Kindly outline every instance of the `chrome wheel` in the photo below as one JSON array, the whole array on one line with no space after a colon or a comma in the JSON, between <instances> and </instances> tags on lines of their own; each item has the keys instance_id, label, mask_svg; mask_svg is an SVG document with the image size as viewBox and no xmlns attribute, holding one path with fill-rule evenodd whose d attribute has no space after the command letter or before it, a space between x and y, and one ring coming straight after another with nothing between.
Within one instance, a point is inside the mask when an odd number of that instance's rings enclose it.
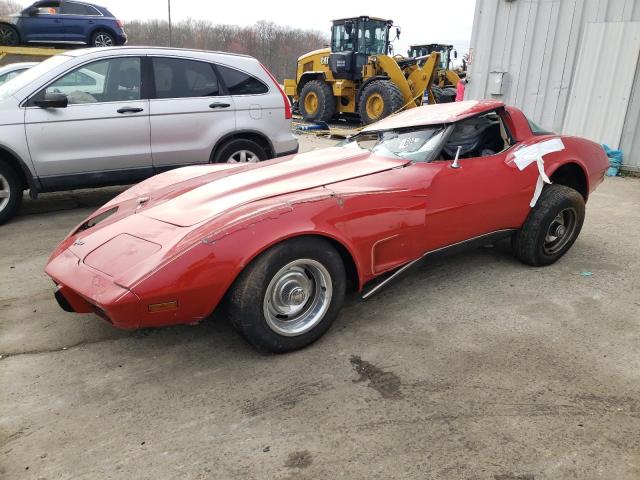
<instances>
[{"instance_id":1,"label":"chrome wheel","mask_svg":"<svg viewBox=\"0 0 640 480\"><path fill-rule=\"evenodd\" d=\"M239 150L234 153L227 158L227 163L256 163L260 161L259 157L253 152L249 150Z\"/></svg>"},{"instance_id":2,"label":"chrome wheel","mask_svg":"<svg viewBox=\"0 0 640 480\"><path fill-rule=\"evenodd\" d=\"M113 46L113 40L111 36L107 34L103 33L99 33L95 38L94 41L94 46L97 47L106 47Z\"/></svg>"},{"instance_id":3,"label":"chrome wheel","mask_svg":"<svg viewBox=\"0 0 640 480\"><path fill-rule=\"evenodd\" d=\"M263 303L263 312L268 325L276 333L285 336L296 336L304 334L314 328L322 319L330 307L333 291L331 276L328 271L320 262L310 259L300 259L289 263L279 270L274 276L267 287Z\"/></svg>"},{"instance_id":4,"label":"chrome wheel","mask_svg":"<svg viewBox=\"0 0 640 480\"><path fill-rule=\"evenodd\" d=\"M2 212L7 206L10 200L11 192L9 183L7 179L0 173L0 212Z\"/></svg>"},{"instance_id":5,"label":"chrome wheel","mask_svg":"<svg viewBox=\"0 0 640 480\"><path fill-rule=\"evenodd\" d=\"M546 234L543 248L546 255L554 255L563 249L571 240L575 234L577 223L577 214L575 208L566 208L559 213L550 224Z\"/></svg>"}]
</instances>

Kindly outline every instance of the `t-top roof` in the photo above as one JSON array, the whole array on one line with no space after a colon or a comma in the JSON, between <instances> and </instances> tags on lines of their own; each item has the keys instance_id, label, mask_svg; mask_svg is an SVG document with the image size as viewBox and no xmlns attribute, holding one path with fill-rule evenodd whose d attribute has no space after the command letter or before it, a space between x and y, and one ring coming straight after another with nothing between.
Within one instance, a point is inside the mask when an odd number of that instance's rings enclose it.
<instances>
[{"instance_id":1,"label":"t-top roof","mask_svg":"<svg viewBox=\"0 0 640 480\"><path fill-rule=\"evenodd\" d=\"M505 106L503 102L492 100L474 100L430 105L413 108L397 114L385 118L378 122L372 124L363 129L364 132L396 129L417 126L454 123L460 120L500 108Z\"/></svg>"}]
</instances>

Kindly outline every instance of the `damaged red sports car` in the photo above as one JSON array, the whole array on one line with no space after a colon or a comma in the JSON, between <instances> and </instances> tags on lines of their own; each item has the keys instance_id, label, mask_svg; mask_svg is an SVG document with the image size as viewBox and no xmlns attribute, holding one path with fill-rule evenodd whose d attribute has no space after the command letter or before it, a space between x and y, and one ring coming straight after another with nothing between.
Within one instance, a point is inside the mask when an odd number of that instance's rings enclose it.
<instances>
[{"instance_id":1,"label":"damaged red sports car","mask_svg":"<svg viewBox=\"0 0 640 480\"><path fill-rule=\"evenodd\" d=\"M128 329L200 322L221 307L236 329L251 344L261 351L282 352L304 347L324 334L338 315L348 288L360 291L365 298L411 266L433 257L511 237L515 255L528 265L539 266L554 263L572 246L582 228L586 200L602 179L609 162L601 146L590 141L541 131L518 110L495 101L467 101L414 108L371 125L338 146L254 164L193 166L162 173L123 192L74 229L51 255L46 270L58 286L55 296L64 310L82 313L95 312L115 326Z\"/></svg>"}]
</instances>

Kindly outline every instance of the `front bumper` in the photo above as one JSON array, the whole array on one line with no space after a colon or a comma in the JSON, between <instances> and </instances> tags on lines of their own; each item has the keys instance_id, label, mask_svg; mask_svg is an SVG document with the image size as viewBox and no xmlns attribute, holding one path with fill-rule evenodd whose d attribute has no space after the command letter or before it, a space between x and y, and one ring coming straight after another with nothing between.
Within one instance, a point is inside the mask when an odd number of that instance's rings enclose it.
<instances>
[{"instance_id":1,"label":"front bumper","mask_svg":"<svg viewBox=\"0 0 640 480\"><path fill-rule=\"evenodd\" d=\"M53 279L57 286L55 297L61 308L66 311L78 313L93 313L97 314L115 326L124 329L138 329L145 320L140 299L132 292L115 284L110 278L86 266L69 250L65 250L47 265L46 272Z\"/></svg>"}]
</instances>

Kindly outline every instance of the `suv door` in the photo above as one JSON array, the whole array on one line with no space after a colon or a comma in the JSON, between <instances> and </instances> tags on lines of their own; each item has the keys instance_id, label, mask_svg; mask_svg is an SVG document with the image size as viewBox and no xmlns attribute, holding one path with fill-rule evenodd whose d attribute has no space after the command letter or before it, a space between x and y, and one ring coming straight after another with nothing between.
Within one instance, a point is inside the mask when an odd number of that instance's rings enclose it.
<instances>
[{"instance_id":1,"label":"suv door","mask_svg":"<svg viewBox=\"0 0 640 480\"><path fill-rule=\"evenodd\" d=\"M151 56L151 60L153 68L154 92L150 100L151 145L154 168L164 169L175 166L209 162L214 147L223 134L235 131L235 106L233 98L227 95L218 79L216 72L212 64L205 61L172 57Z\"/></svg>"},{"instance_id":2,"label":"suv door","mask_svg":"<svg viewBox=\"0 0 640 480\"><path fill-rule=\"evenodd\" d=\"M19 27L23 40L27 42L41 42L52 41L52 42L65 40L65 36L60 1L41 1L24 10L19 21L20 23Z\"/></svg>"},{"instance_id":3,"label":"suv door","mask_svg":"<svg viewBox=\"0 0 640 480\"><path fill-rule=\"evenodd\" d=\"M66 40L81 43L86 43L89 36L89 29L96 23L95 18L101 16L99 11L92 6L72 1L64 1L62 5L62 13L64 17L63 21Z\"/></svg>"},{"instance_id":4,"label":"suv door","mask_svg":"<svg viewBox=\"0 0 640 480\"><path fill-rule=\"evenodd\" d=\"M25 124L27 139L33 162L44 188L54 188L48 184L61 180L61 176L71 177L67 180L88 185L133 182L150 175L152 170L149 121L149 105L141 90L141 58L136 56L124 56L97 60L73 69L52 82L28 101L25 113ZM68 99L68 106L64 108L40 108L34 105L36 100L48 93L64 93Z\"/></svg>"}]
</instances>

